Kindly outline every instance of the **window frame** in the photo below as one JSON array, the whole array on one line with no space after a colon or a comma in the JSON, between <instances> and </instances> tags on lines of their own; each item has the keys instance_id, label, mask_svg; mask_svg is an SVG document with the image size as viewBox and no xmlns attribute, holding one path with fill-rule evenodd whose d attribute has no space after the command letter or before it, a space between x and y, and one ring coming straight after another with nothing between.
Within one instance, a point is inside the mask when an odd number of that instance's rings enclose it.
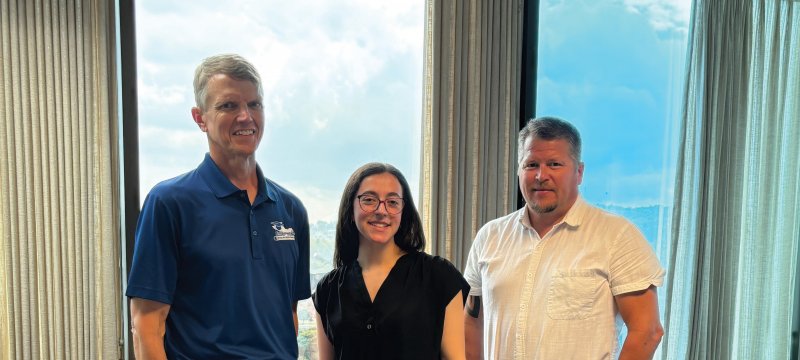
<instances>
[{"instance_id":1,"label":"window frame","mask_svg":"<svg viewBox=\"0 0 800 360\"><path fill-rule=\"evenodd\" d=\"M119 177L122 183L120 217L121 231L120 248L123 254L120 254L121 280L122 310L124 314L120 354L127 360L135 358L129 330L131 322L128 299L125 295L125 289L130 270L135 240L135 231L140 211L139 181L138 114L136 44L135 17L135 7L134 0L117 0L116 5L117 29L118 73L119 134L121 167Z\"/></svg>"}]
</instances>

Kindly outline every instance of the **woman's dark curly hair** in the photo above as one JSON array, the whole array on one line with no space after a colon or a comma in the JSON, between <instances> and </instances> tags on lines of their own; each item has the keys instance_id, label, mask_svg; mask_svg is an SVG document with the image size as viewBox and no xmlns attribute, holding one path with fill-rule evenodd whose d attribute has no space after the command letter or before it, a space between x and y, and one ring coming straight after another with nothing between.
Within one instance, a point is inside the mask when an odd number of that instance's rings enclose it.
<instances>
[{"instance_id":1,"label":"woman's dark curly hair","mask_svg":"<svg viewBox=\"0 0 800 360\"><path fill-rule=\"evenodd\" d=\"M407 252L422 251L425 245L425 239L419 214L415 206L408 183L400 171L390 164L373 162L364 165L357 169L350 177L343 191L339 209L335 238L334 267L337 268L355 261L358 257L359 239L359 232L356 226L354 216L354 208L356 201L357 192L362 182L366 177L377 174L388 173L396 177L402 188L403 206L400 226L394 237L394 242L403 250Z\"/></svg>"}]
</instances>

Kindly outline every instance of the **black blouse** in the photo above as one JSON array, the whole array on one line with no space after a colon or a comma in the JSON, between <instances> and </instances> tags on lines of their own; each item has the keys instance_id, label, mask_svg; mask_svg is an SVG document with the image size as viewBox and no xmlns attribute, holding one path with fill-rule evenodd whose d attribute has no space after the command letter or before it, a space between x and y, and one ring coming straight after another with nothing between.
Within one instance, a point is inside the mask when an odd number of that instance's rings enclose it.
<instances>
[{"instance_id":1,"label":"black blouse","mask_svg":"<svg viewBox=\"0 0 800 360\"><path fill-rule=\"evenodd\" d=\"M336 359L440 359L442 334L446 307L458 292L462 292L464 302L469 291L469 286L459 271L446 259L419 252L406 254L400 257L385 279L372 302L363 279L361 268L357 262L333 270L318 283L313 299L328 338L333 345Z\"/></svg>"}]
</instances>

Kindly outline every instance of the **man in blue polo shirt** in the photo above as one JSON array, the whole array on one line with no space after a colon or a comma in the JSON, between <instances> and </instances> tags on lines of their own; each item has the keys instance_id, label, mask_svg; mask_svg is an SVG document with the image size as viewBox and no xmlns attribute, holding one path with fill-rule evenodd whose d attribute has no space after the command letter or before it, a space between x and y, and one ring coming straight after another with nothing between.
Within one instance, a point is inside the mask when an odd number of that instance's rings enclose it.
<instances>
[{"instance_id":1,"label":"man in blue polo shirt","mask_svg":"<svg viewBox=\"0 0 800 360\"><path fill-rule=\"evenodd\" d=\"M294 195L265 177L255 159L255 152L265 131L260 78L253 65L237 55L219 55L206 58L195 72L194 86L196 105L191 111L193 119L208 138L209 150L203 161L195 170L157 184L147 196L138 222L134 254L126 295L131 298L132 336L137 359L163 358L178 359L280 359L297 358L297 301L310 297L309 266L309 231L307 214L302 204Z\"/></svg>"}]
</instances>

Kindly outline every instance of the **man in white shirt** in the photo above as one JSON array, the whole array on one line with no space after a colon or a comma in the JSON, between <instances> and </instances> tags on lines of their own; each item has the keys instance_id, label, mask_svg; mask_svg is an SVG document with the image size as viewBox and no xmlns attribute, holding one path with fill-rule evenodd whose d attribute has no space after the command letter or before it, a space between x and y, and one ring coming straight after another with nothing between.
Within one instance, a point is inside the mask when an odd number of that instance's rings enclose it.
<instances>
[{"instance_id":1,"label":"man in white shirt","mask_svg":"<svg viewBox=\"0 0 800 360\"><path fill-rule=\"evenodd\" d=\"M663 331L659 318L656 289L663 281L664 273L652 249L640 231L628 220L591 206L580 197L578 187L582 180L584 166L580 159L581 149L580 135L574 126L560 119L546 117L531 120L519 134L519 184L527 206L484 225L475 237L464 274L471 288L465 311L467 358L508 359L611 359L650 359L659 344ZM621 327L620 318L629 329L620 351L617 339Z\"/></svg>"}]
</instances>

